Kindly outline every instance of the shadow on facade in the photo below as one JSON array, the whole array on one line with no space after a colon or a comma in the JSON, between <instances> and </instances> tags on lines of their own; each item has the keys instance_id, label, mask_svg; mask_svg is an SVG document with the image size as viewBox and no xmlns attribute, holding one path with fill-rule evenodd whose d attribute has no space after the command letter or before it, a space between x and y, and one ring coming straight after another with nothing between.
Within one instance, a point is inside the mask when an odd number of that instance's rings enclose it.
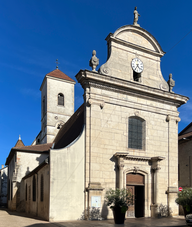
<instances>
[{"instance_id":1,"label":"shadow on facade","mask_svg":"<svg viewBox=\"0 0 192 227\"><path fill-rule=\"evenodd\" d=\"M7 208L0 208L0 210L4 210L5 211L10 215L22 217L32 219L43 221L45 221L45 220L36 216L35 216L28 214L22 212L12 211ZM39 227L41 224L38 224Z\"/></svg>"},{"instance_id":2,"label":"shadow on facade","mask_svg":"<svg viewBox=\"0 0 192 227\"><path fill-rule=\"evenodd\" d=\"M35 159L38 161L38 165L39 165L48 157L44 155L46 154L41 154L40 156Z\"/></svg>"},{"instance_id":3,"label":"shadow on facade","mask_svg":"<svg viewBox=\"0 0 192 227\"><path fill-rule=\"evenodd\" d=\"M0 187L1 185L0 192L0 206L5 206L6 208L7 204L7 176L4 171L3 174L1 176L1 182Z\"/></svg>"},{"instance_id":4,"label":"shadow on facade","mask_svg":"<svg viewBox=\"0 0 192 227\"><path fill-rule=\"evenodd\" d=\"M29 167L27 167L27 171L25 172L25 176L30 173Z\"/></svg>"},{"instance_id":5,"label":"shadow on facade","mask_svg":"<svg viewBox=\"0 0 192 227\"><path fill-rule=\"evenodd\" d=\"M50 223L44 223L46 224L40 223L36 223L38 224L29 225L25 227L60 227L58 226L62 227L67 227L69 226L63 225L61 226L61 225Z\"/></svg>"},{"instance_id":6,"label":"shadow on facade","mask_svg":"<svg viewBox=\"0 0 192 227\"><path fill-rule=\"evenodd\" d=\"M117 189L119 186L119 172L118 161L117 160L113 155L110 159L111 162L114 162L114 170L116 174L116 179L115 177L116 181L115 184Z\"/></svg>"}]
</instances>

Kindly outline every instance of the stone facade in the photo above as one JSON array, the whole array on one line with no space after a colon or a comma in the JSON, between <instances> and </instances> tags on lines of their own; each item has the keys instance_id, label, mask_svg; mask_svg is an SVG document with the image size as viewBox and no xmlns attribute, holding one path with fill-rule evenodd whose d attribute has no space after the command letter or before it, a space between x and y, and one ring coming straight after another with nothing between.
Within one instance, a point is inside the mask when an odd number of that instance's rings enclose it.
<instances>
[{"instance_id":1,"label":"stone facade","mask_svg":"<svg viewBox=\"0 0 192 227\"><path fill-rule=\"evenodd\" d=\"M164 54L160 46L154 37L142 28L133 26L123 26L114 33L109 35L106 39L108 43L108 50L109 56L107 62L101 66L98 73L82 70L75 76L84 89L86 127L85 131L86 147L85 145L86 163L85 179L87 190L86 200L89 207L91 204L91 197L100 193L102 204L102 210L106 210L104 207L104 199L105 191L110 188L122 188L130 185L126 181L126 175L129 173L134 173L134 169L137 168L137 173L143 175L145 180L144 187L144 217L156 216L160 203L168 207L171 215L178 215L178 208L175 202L178 184L178 139L177 141L179 115L177 108L181 105L187 102L188 98L177 94L168 92L169 88L161 73L160 66L160 59ZM142 119L145 123L143 135L144 145L142 149L137 149L129 148L128 139L129 127L128 123L130 117L136 117ZM134 80L134 73L131 65L133 58L138 58L143 62L144 68L139 81ZM104 191L96 190L92 191L90 185L95 182L99 183ZM108 216L112 216L110 212Z\"/></svg>"},{"instance_id":2,"label":"stone facade","mask_svg":"<svg viewBox=\"0 0 192 227\"><path fill-rule=\"evenodd\" d=\"M192 124L191 122L188 126L179 133L179 156L179 186L184 187L182 188L188 187L192 187L192 150L191 152L192 144Z\"/></svg>"},{"instance_id":3,"label":"stone facade","mask_svg":"<svg viewBox=\"0 0 192 227\"><path fill-rule=\"evenodd\" d=\"M50 175L50 171L48 163L42 166L43 167L38 170L38 172L34 173L33 172L22 180L21 185L22 183L22 191L23 191L22 195L22 199L24 206L24 211L29 214L43 218L45 220L49 220L49 195L50 183L49 179ZM36 183L34 186L34 180L34 178ZM35 186L35 196L34 193L34 188Z\"/></svg>"}]
</instances>

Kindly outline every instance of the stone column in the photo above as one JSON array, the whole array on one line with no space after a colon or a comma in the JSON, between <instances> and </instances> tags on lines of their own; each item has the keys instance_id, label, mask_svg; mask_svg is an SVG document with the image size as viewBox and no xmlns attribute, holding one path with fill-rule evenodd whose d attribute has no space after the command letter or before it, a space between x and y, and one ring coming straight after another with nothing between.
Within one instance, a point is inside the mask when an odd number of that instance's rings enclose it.
<instances>
[{"instance_id":1,"label":"stone column","mask_svg":"<svg viewBox=\"0 0 192 227\"><path fill-rule=\"evenodd\" d=\"M170 216L173 216L178 215L178 207L176 203L175 202L176 197L177 199L178 183L178 123L180 120L180 118L178 117L168 115L166 119L168 123L168 187L167 191L168 201L168 211Z\"/></svg>"},{"instance_id":2,"label":"stone column","mask_svg":"<svg viewBox=\"0 0 192 227\"><path fill-rule=\"evenodd\" d=\"M151 213L151 217L157 217L158 215L158 209L157 198L159 194L158 191L159 191L158 186L159 170L161 169L160 166L159 162L165 158L159 157L153 157L152 159L151 157L152 164L151 168L152 176L152 196Z\"/></svg>"},{"instance_id":3,"label":"stone column","mask_svg":"<svg viewBox=\"0 0 192 227\"><path fill-rule=\"evenodd\" d=\"M123 182L123 177L124 163L124 159L121 157L119 157L118 160L119 174L119 189L122 189L124 187Z\"/></svg>"}]
</instances>

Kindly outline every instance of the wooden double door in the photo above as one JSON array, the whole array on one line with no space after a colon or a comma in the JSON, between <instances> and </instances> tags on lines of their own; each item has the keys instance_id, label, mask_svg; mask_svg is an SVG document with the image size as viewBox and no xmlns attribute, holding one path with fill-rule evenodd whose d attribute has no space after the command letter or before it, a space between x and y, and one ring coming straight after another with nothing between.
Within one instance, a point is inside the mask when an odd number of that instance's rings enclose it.
<instances>
[{"instance_id":1,"label":"wooden double door","mask_svg":"<svg viewBox=\"0 0 192 227\"><path fill-rule=\"evenodd\" d=\"M127 213L127 217L135 217L139 218L140 217L144 217L144 211L145 203L144 205L145 197L144 198L145 193L144 176L140 174L129 173L126 177L127 177L126 184L127 182L127 189L131 192L133 196L133 200L132 205L129 206Z\"/></svg>"}]
</instances>

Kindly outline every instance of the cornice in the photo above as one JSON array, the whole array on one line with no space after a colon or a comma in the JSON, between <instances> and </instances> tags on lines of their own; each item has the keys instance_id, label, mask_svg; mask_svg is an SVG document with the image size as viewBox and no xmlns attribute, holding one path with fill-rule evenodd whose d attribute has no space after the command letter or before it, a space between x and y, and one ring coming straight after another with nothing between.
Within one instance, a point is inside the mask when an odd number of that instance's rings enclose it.
<instances>
[{"instance_id":1,"label":"cornice","mask_svg":"<svg viewBox=\"0 0 192 227\"><path fill-rule=\"evenodd\" d=\"M132 43L122 40L118 38L110 37L110 40L113 42L120 44L124 46L130 47L130 48L134 49L150 54L161 58L162 57L164 56L164 53L160 53L146 48Z\"/></svg>"},{"instance_id":2,"label":"cornice","mask_svg":"<svg viewBox=\"0 0 192 227\"><path fill-rule=\"evenodd\" d=\"M165 159L165 158L160 156L152 157L142 156L128 155L128 153L126 152L118 152L114 154L114 157L121 158L123 158L125 160L142 161L147 161L145 162L151 161L155 162L154 161L158 162L156 161L161 161Z\"/></svg>"},{"instance_id":3,"label":"cornice","mask_svg":"<svg viewBox=\"0 0 192 227\"><path fill-rule=\"evenodd\" d=\"M174 105L178 107L187 102L189 98L175 93L172 93L155 88L150 87L139 83L125 80L113 77L106 75L99 74L99 73L86 70L80 70L76 77L78 81L82 86L84 88L92 86L111 91L116 92L124 93L130 95L136 94L138 96L136 97L141 97L147 99L158 101L165 102L169 104Z\"/></svg>"},{"instance_id":4,"label":"cornice","mask_svg":"<svg viewBox=\"0 0 192 227\"><path fill-rule=\"evenodd\" d=\"M116 33L111 33L107 36L106 41L109 43L113 42L118 43L124 46L131 47L131 48L139 50L143 52L149 53L149 54L157 56L161 58L165 53L162 49L160 45L153 35L151 34L146 30L140 27L135 26L131 25L126 25L119 28L114 32ZM152 45L155 50L152 50L135 44L118 38L118 35L123 32L129 32L136 33L143 37L145 39Z\"/></svg>"}]
</instances>

